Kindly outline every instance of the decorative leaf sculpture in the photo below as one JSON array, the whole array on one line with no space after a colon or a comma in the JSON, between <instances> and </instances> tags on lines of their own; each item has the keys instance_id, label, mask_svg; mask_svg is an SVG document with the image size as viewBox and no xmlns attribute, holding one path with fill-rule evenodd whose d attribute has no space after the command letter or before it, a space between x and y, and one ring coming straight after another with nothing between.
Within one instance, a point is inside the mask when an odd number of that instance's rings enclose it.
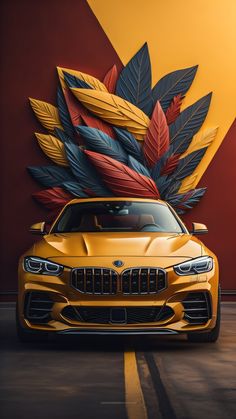
<instances>
[{"instance_id":1,"label":"decorative leaf sculpture","mask_svg":"<svg viewBox=\"0 0 236 419\"><path fill-rule=\"evenodd\" d=\"M209 128L204 131L203 132L198 134L195 136L194 137L190 145L186 151L182 155L182 157L184 157L192 152L204 147L208 147L214 140L216 136L218 129L218 127L214 127L216 128Z\"/></svg>"},{"instance_id":2,"label":"decorative leaf sculpture","mask_svg":"<svg viewBox=\"0 0 236 419\"><path fill-rule=\"evenodd\" d=\"M155 164L169 148L169 130L167 124L165 115L161 107L159 102L157 101L156 105L153 112L151 121L144 139L144 154L147 162L150 167L153 167Z\"/></svg>"},{"instance_id":3,"label":"decorative leaf sculpture","mask_svg":"<svg viewBox=\"0 0 236 419\"><path fill-rule=\"evenodd\" d=\"M93 88L93 86L83 80L80 79L75 76L70 74L66 72L64 72L64 79L68 87L83 88L89 88L89 89Z\"/></svg>"},{"instance_id":4,"label":"decorative leaf sculpture","mask_svg":"<svg viewBox=\"0 0 236 419\"><path fill-rule=\"evenodd\" d=\"M58 111L56 107L46 102L38 100L31 98L29 98L31 106L37 118L42 125L52 133L55 128L59 128L63 129L63 128L60 121Z\"/></svg>"},{"instance_id":5,"label":"decorative leaf sculpture","mask_svg":"<svg viewBox=\"0 0 236 419\"><path fill-rule=\"evenodd\" d=\"M95 90L107 92L107 88L106 87L101 81L94 77L88 74L70 69L59 67L57 67L57 69L59 77L62 87L65 86L64 74L66 73L76 77L77 78L83 81L92 86L92 88L97 89Z\"/></svg>"},{"instance_id":6,"label":"decorative leaf sculpture","mask_svg":"<svg viewBox=\"0 0 236 419\"><path fill-rule=\"evenodd\" d=\"M128 157L125 151L118 141L113 139L106 134L99 130L93 128L81 126L78 129L79 134L84 138L87 148L93 151L96 151L102 154L107 155L116 160L127 164Z\"/></svg>"},{"instance_id":7,"label":"decorative leaf sculpture","mask_svg":"<svg viewBox=\"0 0 236 419\"><path fill-rule=\"evenodd\" d=\"M179 160L179 164L174 172L171 176L172 179L179 180L183 179L193 173L194 170L198 165L205 153L207 149L207 147L198 150L191 153L185 157Z\"/></svg>"},{"instance_id":8,"label":"decorative leaf sculpture","mask_svg":"<svg viewBox=\"0 0 236 419\"><path fill-rule=\"evenodd\" d=\"M143 163L144 159L141 146L139 142L137 141L136 140L134 136L126 130L119 128L114 127L114 130L120 143L121 143L126 152L142 163Z\"/></svg>"},{"instance_id":9,"label":"decorative leaf sculpture","mask_svg":"<svg viewBox=\"0 0 236 419\"><path fill-rule=\"evenodd\" d=\"M108 92L112 93L116 92L115 91L118 75L118 73L116 65L112 65L114 66L109 70L104 78L103 82L106 87L108 91Z\"/></svg>"},{"instance_id":10,"label":"decorative leaf sculpture","mask_svg":"<svg viewBox=\"0 0 236 419\"><path fill-rule=\"evenodd\" d=\"M66 102L61 86L59 84L57 91L57 103L59 115L59 118L62 124L64 130L69 136L73 138L74 136L74 130L71 121L71 119Z\"/></svg>"},{"instance_id":11,"label":"decorative leaf sculpture","mask_svg":"<svg viewBox=\"0 0 236 419\"><path fill-rule=\"evenodd\" d=\"M90 189L94 195L98 196L111 196L111 194L106 188L100 180L94 168L89 161L82 150L77 146L73 144L65 144L65 147L68 160L70 164L71 169L74 175L77 180L80 187L86 192L86 190Z\"/></svg>"},{"instance_id":12,"label":"decorative leaf sculpture","mask_svg":"<svg viewBox=\"0 0 236 419\"><path fill-rule=\"evenodd\" d=\"M42 204L47 208L51 210L56 210L61 208L68 202L73 199L73 195L70 194L60 187L56 187L49 189L40 191L32 194L32 195L38 202Z\"/></svg>"},{"instance_id":13,"label":"decorative leaf sculpture","mask_svg":"<svg viewBox=\"0 0 236 419\"><path fill-rule=\"evenodd\" d=\"M152 95L154 103L159 100L164 111L165 112L170 105L173 98L179 94L185 95L192 83L196 73L198 67L197 65L192 67L175 71L168 74L159 80L152 90Z\"/></svg>"},{"instance_id":14,"label":"decorative leaf sculpture","mask_svg":"<svg viewBox=\"0 0 236 419\"><path fill-rule=\"evenodd\" d=\"M61 142L66 143L74 143L73 139L64 131L58 128L56 128L53 133Z\"/></svg>"},{"instance_id":15,"label":"decorative leaf sculpture","mask_svg":"<svg viewBox=\"0 0 236 419\"><path fill-rule=\"evenodd\" d=\"M37 133L35 133L35 135L41 148L46 155L53 161L61 166L68 166L68 162L66 156L63 143L55 137L52 135L48 135Z\"/></svg>"},{"instance_id":16,"label":"decorative leaf sculpture","mask_svg":"<svg viewBox=\"0 0 236 419\"><path fill-rule=\"evenodd\" d=\"M82 104L93 113L109 123L116 126L120 126L127 129L130 132L134 134L137 139L142 139L145 134L150 122L148 117L140 109L123 99L119 97L106 92L103 92L90 89L81 89L71 88L72 91Z\"/></svg>"},{"instance_id":17,"label":"decorative leaf sculpture","mask_svg":"<svg viewBox=\"0 0 236 419\"><path fill-rule=\"evenodd\" d=\"M62 183L66 181L74 181L74 179L70 171L64 168L56 166L43 166L39 167L35 166L30 166L32 167L28 167L28 170L33 177L41 184L44 186L48 187L52 187L61 186Z\"/></svg>"},{"instance_id":18,"label":"decorative leaf sculpture","mask_svg":"<svg viewBox=\"0 0 236 419\"><path fill-rule=\"evenodd\" d=\"M78 197L85 198L89 196L84 192L84 191L79 185L77 182L69 181L68 182L64 182L62 183L62 187L66 190L72 195L76 197Z\"/></svg>"},{"instance_id":19,"label":"decorative leaf sculpture","mask_svg":"<svg viewBox=\"0 0 236 419\"><path fill-rule=\"evenodd\" d=\"M186 149L185 144L186 145L188 140L191 139L194 134L199 130L203 123L206 117L209 107L211 99L212 93L208 94L184 110L179 116L174 123L170 124L170 143L177 147L180 142L184 139L184 143L182 143L182 148L178 149L178 153L183 153Z\"/></svg>"},{"instance_id":20,"label":"decorative leaf sculpture","mask_svg":"<svg viewBox=\"0 0 236 419\"><path fill-rule=\"evenodd\" d=\"M201 188L197 189L191 190L184 194L180 194L171 196L169 197L168 202L175 207L176 211L180 214L183 214L187 209L191 209L200 199L205 193L206 192L206 188Z\"/></svg>"},{"instance_id":21,"label":"decorative leaf sculpture","mask_svg":"<svg viewBox=\"0 0 236 419\"><path fill-rule=\"evenodd\" d=\"M144 44L119 74L115 65L105 75L103 82L88 74L65 68L57 67L60 84L57 93L57 107L35 99L29 99L36 116L49 134L37 133L36 137L40 146L46 155L58 165L41 167L28 167L32 177L48 189L34 193L34 198L52 211L51 218L55 218L60 207L74 197L81 198L102 196L106 197L113 196L136 197L167 200L181 214L194 206L205 193L205 188L195 189L198 179L198 166L208 148L215 139L217 128L209 128L197 134L206 117L211 99L211 92L181 112L182 101L196 74L197 66L174 71L161 78L151 91L151 67L147 44Z\"/></svg>"},{"instance_id":22,"label":"decorative leaf sculpture","mask_svg":"<svg viewBox=\"0 0 236 419\"><path fill-rule=\"evenodd\" d=\"M92 162L101 175L107 187L112 190L115 195L120 196L129 196L150 198L157 199L160 197L159 193L152 179L146 177L136 172L125 165L107 156L102 155L85 149L85 154L89 157Z\"/></svg>"},{"instance_id":23,"label":"decorative leaf sculpture","mask_svg":"<svg viewBox=\"0 0 236 419\"><path fill-rule=\"evenodd\" d=\"M128 63L121 72L117 82L116 93L119 96L140 108L144 112L148 115L150 115L152 108L151 81L151 67L149 53L147 43L145 43L142 47L134 56Z\"/></svg>"},{"instance_id":24,"label":"decorative leaf sculpture","mask_svg":"<svg viewBox=\"0 0 236 419\"><path fill-rule=\"evenodd\" d=\"M132 155L128 156L128 166L132 169L141 174L147 177L151 178L150 172L149 171L143 164L138 161L133 157L131 156Z\"/></svg>"},{"instance_id":25,"label":"decorative leaf sculpture","mask_svg":"<svg viewBox=\"0 0 236 419\"><path fill-rule=\"evenodd\" d=\"M184 97L180 94L173 98L171 103L166 112L166 120L168 125L169 125L174 122L179 115L182 102Z\"/></svg>"}]
</instances>

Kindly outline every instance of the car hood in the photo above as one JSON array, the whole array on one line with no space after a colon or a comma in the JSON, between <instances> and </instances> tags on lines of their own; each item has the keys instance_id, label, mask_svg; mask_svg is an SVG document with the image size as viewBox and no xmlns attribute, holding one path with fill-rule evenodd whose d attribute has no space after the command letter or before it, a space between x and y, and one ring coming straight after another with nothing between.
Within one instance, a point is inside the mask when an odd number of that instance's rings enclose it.
<instances>
[{"instance_id":1,"label":"car hood","mask_svg":"<svg viewBox=\"0 0 236 419\"><path fill-rule=\"evenodd\" d=\"M100 233L73 233L53 234L45 236L42 240L35 244L33 253L38 256L51 259L78 257L157 257L173 257L187 259L201 256L202 252L202 244L198 239L188 234L152 233L134 233L130 234L126 233Z\"/></svg>"}]
</instances>

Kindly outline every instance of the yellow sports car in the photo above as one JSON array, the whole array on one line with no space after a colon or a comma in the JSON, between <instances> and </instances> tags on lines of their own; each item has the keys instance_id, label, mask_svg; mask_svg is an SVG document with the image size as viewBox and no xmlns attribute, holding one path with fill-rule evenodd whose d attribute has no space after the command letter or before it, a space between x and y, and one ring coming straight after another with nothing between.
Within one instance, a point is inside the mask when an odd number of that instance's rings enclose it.
<instances>
[{"instance_id":1,"label":"yellow sports car","mask_svg":"<svg viewBox=\"0 0 236 419\"><path fill-rule=\"evenodd\" d=\"M51 333L64 334L133 335L161 335L186 333L190 341L199 342L215 342L219 336L220 318L220 299L217 257L194 235L206 233L208 229L203 224L193 223L193 231L189 232L181 220L167 202L158 200L131 198L91 198L73 200L65 206L53 224L49 232L45 232L45 223L34 224L31 228L32 233L43 235L42 239L36 243L19 259L19 292L17 308L17 328L19 338L24 341L46 338Z\"/></svg>"}]
</instances>

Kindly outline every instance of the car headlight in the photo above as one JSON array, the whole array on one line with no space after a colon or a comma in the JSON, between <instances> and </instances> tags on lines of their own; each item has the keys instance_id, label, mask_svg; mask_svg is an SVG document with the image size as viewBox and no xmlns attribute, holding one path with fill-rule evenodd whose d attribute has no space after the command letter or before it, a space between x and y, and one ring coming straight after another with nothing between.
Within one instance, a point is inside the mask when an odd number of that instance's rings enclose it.
<instances>
[{"instance_id":1,"label":"car headlight","mask_svg":"<svg viewBox=\"0 0 236 419\"><path fill-rule=\"evenodd\" d=\"M201 257L179 264L174 266L174 270L177 275L191 275L203 273L205 272L209 272L213 267L213 261L212 257L204 256L205 257Z\"/></svg>"},{"instance_id":2,"label":"car headlight","mask_svg":"<svg viewBox=\"0 0 236 419\"><path fill-rule=\"evenodd\" d=\"M23 265L24 269L26 272L30 272L35 274L50 275L58 276L62 273L64 268L63 266L47 260L35 257L25 257L24 260Z\"/></svg>"}]
</instances>

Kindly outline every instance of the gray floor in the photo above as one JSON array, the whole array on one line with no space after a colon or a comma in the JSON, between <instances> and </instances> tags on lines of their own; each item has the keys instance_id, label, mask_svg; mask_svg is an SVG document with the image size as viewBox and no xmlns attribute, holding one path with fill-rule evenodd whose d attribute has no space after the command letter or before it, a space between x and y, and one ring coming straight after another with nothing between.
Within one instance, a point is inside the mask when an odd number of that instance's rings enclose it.
<instances>
[{"instance_id":1,"label":"gray floor","mask_svg":"<svg viewBox=\"0 0 236 419\"><path fill-rule=\"evenodd\" d=\"M129 338L87 337L79 338L61 337L47 344L20 344L15 337L14 307L8 304L0 305L1 328L0 332L1 344L0 418L35 419L45 419L54 417L58 419L90 419L94 418L111 419L126 419L123 352L126 348L136 350L139 375L149 419L159 418L164 419L207 419L236 418L236 304L224 303L222 306L223 316L220 340L215 344L189 344L184 336L167 338Z\"/></svg>"}]
</instances>

